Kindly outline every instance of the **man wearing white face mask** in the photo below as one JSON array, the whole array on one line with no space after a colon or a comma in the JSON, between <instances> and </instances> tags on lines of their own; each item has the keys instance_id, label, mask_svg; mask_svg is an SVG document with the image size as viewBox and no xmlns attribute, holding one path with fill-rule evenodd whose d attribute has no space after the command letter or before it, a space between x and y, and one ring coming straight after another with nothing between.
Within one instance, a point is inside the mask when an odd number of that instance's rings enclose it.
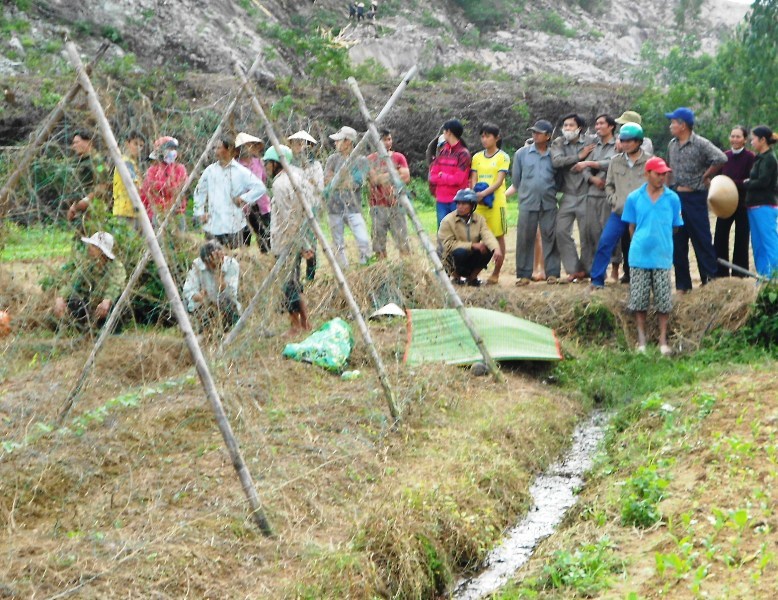
<instances>
[{"instance_id":1,"label":"man wearing white face mask","mask_svg":"<svg viewBox=\"0 0 778 600\"><path fill-rule=\"evenodd\" d=\"M556 241L561 257L561 261L568 275L567 282L580 282L587 274L581 262L572 233L573 223L576 219L580 230L585 220L586 198L588 190L587 176L584 172L588 164L587 159L596 146L596 136L590 136L585 133L586 121L575 113L562 117L562 136L555 139L550 148L552 164L561 174L561 186L562 198L559 205L556 224Z\"/></svg>"},{"instance_id":2,"label":"man wearing white face mask","mask_svg":"<svg viewBox=\"0 0 778 600\"><path fill-rule=\"evenodd\" d=\"M154 143L154 150L149 157L153 162L146 174L141 189L141 198L151 219L156 223L160 222L171 208L180 190L187 178L187 171L184 165L177 162L179 142L174 137L164 136L157 139ZM185 212L187 199L183 198L177 210L177 218L179 229L183 232L186 228Z\"/></svg>"}]
</instances>

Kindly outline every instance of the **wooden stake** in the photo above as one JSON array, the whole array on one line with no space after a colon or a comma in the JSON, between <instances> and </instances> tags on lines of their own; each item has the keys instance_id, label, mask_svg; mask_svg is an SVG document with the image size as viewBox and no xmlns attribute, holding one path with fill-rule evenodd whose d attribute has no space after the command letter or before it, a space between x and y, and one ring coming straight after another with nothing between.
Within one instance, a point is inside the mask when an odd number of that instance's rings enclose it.
<instances>
[{"instance_id":1,"label":"wooden stake","mask_svg":"<svg viewBox=\"0 0 778 600\"><path fill-rule=\"evenodd\" d=\"M239 319L221 344L219 351L221 353L234 341L244 328L257 303L271 282L275 280L281 268L279 261L285 262L289 252L279 257L271 271L264 280ZM404 76L402 80L377 117L377 122L383 119L391 109L417 71L417 67L413 66ZM347 160L334 175L332 182L336 184L341 174L346 172L344 167L352 160L351 156L357 156L356 151L364 147L367 138L364 136L352 151Z\"/></svg>"},{"instance_id":2,"label":"wooden stake","mask_svg":"<svg viewBox=\"0 0 778 600\"><path fill-rule=\"evenodd\" d=\"M300 190L298 183L282 150L274 129L253 90L247 90L254 110L264 124L267 134L278 154L281 163L288 176L297 198L305 213L308 224L318 239L331 266L337 282L346 300L353 317L368 348L378 374L391 415L397 424L402 419L396 403L386 370L373 342L368 328L339 265L326 238L317 221L309 203ZM249 85L245 75L239 65L235 64L235 71L244 85Z\"/></svg>"},{"instance_id":3,"label":"wooden stake","mask_svg":"<svg viewBox=\"0 0 778 600\"><path fill-rule=\"evenodd\" d=\"M67 42L66 47L69 58L77 72L81 85L86 93L90 108L98 123L102 136L132 202L138 212L142 232L156 265L165 290L194 363L202 385L215 416L216 421L250 506L252 518L265 536L272 536L272 530L266 518L253 482L233 433L211 374L200 347L156 236L131 175L123 160L116 140L94 89L81 61L76 48L72 42Z\"/></svg>"},{"instance_id":4,"label":"wooden stake","mask_svg":"<svg viewBox=\"0 0 778 600\"><path fill-rule=\"evenodd\" d=\"M21 175L29 166L43 143L48 140L53 130L63 117L65 108L73 101L81 89L80 83L76 82L60 100L36 132L33 138L26 147L23 154L15 161L16 166L13 172L11 173L0 191L0 218L8 212L10 193L15 187ZM86 68L87 74L97 65L110 45L106 42L99 49L93 60Z\"/></svg>"},{"instance_id":5,"label":"wooden stake","mask_svg":"<svg viewBox=\"0 0 778 600\"><path fill-rule=\"evenodd\" d=\"M475 326L470 318L462 301L452 284L444 268L435 248L432 244L417 215L413 206L408 197L403 183L395 166L381 141L379 133L367 107L356 80L351 76L347 81L359 104L360 110L368 126L368 131L377 152L387 167L390 173L401 204L409 214L422 244L433 265L436 274L443 290L452 301L478 348L490 372L497 381L502 380L497 364L491 356Z\"/></svg>"},{"instance_id":6,"label":"wooden stake","mask_svg":"<svg viewBox=\"0 0 778 600\"><path fill-rule=\"evenodd\" d=\"M147 249L139 260L118 300L114 305L87 359L75 384L69 393L58 416L57 423L62 424L80 394L87 379L93 368L97 355L101 350L105 342L114 330L125 309L129 303L131 295L151 259L151 252ZM238 102L246 88L242 85L238 89L233 99L223 114L220 121L195 165L190 171L186 180L156 231L156 237L160 239L170 220L177 211L181 201L199 174L203 166L211 155L212 149L221 136L224 125L234 112ZM259 54L249 69L249 76L255 72L261 63Z\"/></svg>"}]
</instances>

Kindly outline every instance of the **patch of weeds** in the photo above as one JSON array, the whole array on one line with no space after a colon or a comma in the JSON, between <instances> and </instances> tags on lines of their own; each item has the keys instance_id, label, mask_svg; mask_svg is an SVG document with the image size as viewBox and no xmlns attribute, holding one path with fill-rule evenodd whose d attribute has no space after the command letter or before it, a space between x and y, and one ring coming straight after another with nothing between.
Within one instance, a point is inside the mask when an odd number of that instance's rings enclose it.
<instances>
[{"instance_id":1,"label":"patch of weeds","mask_svg":"<svg viewBox=\"0 0 778 600\"><path fill-rule=\"evenodd\" d=\"M766 348L778 348L778 283L771 282L762 286L759 291L750 316L744 330L744 337L750 342Z\"/></svg>"},{"instance_id":2,"label":"patch of weeds","mask_svg":"<svg viewBox=\"0 0 778 600\"><path fill-rule=\"evenodd\" d=\"M430 28L437 29L443 27L443 23L442 23L433 15L431 11L425 9L421 15L420 22L422 26Z\"/></svg>"},{"instance_id":3,"label":"patch of weeds","mask_svg":"<svg viewBox=\"0 0 778 600\"><path fill-rule=\"evenodd\" d=\"M568 26L563 18L555 10L544 11L534 14L535 27L545 32L571 38L576 36L576 31Z\"/></svg>"},{"instance_id":4,"label":"patch of weeds","mask_svg":"<svg viewBox=\"0 0 778 600\"><path fill-rule=\"evenodd\" d=\"M574 310L575 330L579 337L588 342L596 343L614 339L617 329L616 317L607 306L600 302L591 302L584 305L577 305Z\"/></svg>"},{"instance_id":5,"label":"patch of weeds","mask_svg":"<svg viewBox=\"0 0 778 600\"><path fill-rule=\"evenodd\" d=\"M656 465L640 466L633 476L625 482L621 495L621 521L623 525L645 528L653 525L661 519L662 515L657 505L665 496L665 490L670 483L658 474Z\"/></svg>"},{"instance_id":6,"label":"patch of weeds","mask_svg":"<svg viewBox=\"0 0 778 600\"><path fill-rule=\"evenodd\" d=\"M595 543L583 545L573 552L563 550L555 553L551 562L543 568L542 575L535 583L536 591L545 589L568 590L584 596L592 596L610 586L610 576L623 571L624 565L614 554L614 547L608 537L604 537Z\"/></svg>"},{"instance_id":7,"label":"patch of weeds","mask_svg":"<svg viewBox=\"0 0 778 600\"><path fill-rule=\"evenodd\" d=\"M512 50L511 46L497 42L490 44L490 49L495 52L508 52Z\"/></svg>"}]
</instances>

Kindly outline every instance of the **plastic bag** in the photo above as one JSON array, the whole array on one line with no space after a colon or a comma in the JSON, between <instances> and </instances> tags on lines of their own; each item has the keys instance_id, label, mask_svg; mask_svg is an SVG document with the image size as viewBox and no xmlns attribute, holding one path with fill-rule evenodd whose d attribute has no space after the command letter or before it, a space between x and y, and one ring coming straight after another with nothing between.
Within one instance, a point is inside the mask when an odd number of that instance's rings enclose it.
<instances>
[{"instance_id":1,"label":"plastic bag","mask_svg":"<svg viewBox=\"0 0 778 600\"><path fill-rule=\"evenodd\" d=\"M284 357L313 364L335 372L341 372L346 363L354 346L352 331L350 325L341 318L336 318L327 322L302 342L287 344L282 353Z\"/></svg>"}]
</instances>

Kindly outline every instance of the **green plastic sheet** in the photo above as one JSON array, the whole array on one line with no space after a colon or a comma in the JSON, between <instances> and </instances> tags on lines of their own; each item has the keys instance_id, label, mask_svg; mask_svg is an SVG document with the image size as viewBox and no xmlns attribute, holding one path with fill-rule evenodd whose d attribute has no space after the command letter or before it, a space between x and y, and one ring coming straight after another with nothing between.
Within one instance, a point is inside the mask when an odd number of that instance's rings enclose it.
<instances>
[{"instance_id":1,"label":"green plastic sheet","mask_svg":"<svg viewBox=\"0 0 778 600\"><path fill-rule=\"evenodd\" d=\"M404 361L409 365L438 362L454 365L466 365L482 361L482 356L458 312L454 309L419 309L408 311L408 337ZM483 308L467 308L467 313L481 336L492 358L496 360L528 360L557 361L563 359L554 330L515 316Z\"/></svg>"},{"instance_id":2,"label":"green plastic sheet","mask_svg":"<svg viewBox=\"0 0 778 600\"><path fill-rule=\"evenodd\" d=\"M354 345L351 327L347 322L339 317L325 323L321 327L300 343L291 343L286 345L282 353L284 357L313 364L335 372L342 371L350 355Z\"/></svg>"}]
</instances>

